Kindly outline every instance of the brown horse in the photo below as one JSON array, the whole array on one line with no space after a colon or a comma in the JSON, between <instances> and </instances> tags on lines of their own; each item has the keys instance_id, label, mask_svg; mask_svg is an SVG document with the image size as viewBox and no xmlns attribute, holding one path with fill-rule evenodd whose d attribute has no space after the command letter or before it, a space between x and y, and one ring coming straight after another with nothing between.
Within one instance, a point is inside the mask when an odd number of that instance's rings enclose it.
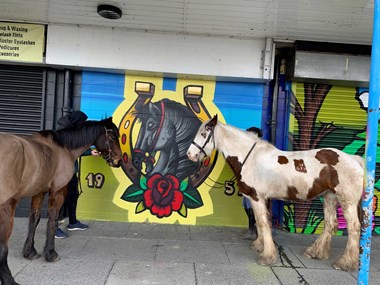
<instances>
[{"instance_id":1,"label":"brown horse","mask_svg":"<svg viewBox=\"0 0 380 285\"><path fill-rule=\"evenodd\" d=\"M74 172L74 161L93 144L111 167L120 167L122 155L119 142L119 132L116 126L112 121L112 117L101 121L85 121L77 126L55 131L42 131L30 136L19 136L0 132L0 272L1 285L17 284L13 278L7 262L8 250L8 242L12 231L16 204L22 197L32 197L29 221L28 235L23 248L23 256L28 259L34 259L40 256L34 247L34 241L35 231L40 219L40 211L45 193L49 193L48 210L48 218L46 238L46 243L44 249L44 256L47 261L56 261L60 258L55 250L54 237L57 226L58 214L67 192L67 185Z\"/></svg>"},{"instance_id":2,"label":"brown horse","mask_svg":"<svg viewBox=\"0 0 380 285\"><path fill-rule=\"evenodd\" d=\"M357 269L359 254L360 222L360 211L364 177L364 160L360 157L347 154L335 148L316 149L304 151L282 151L260 138L256 134L241 130L233 126L219 123L216 116L202 124L187 152L189 158L193 161L201 161L212 153L213 149L221 151L225 157L232 161L239 188L250 201L255 214L258 233L258 236L251 247L259 252L258 264L269 265L278 262L278 253L272 238L272 232L268 217L266 203L267 199L292 200L309 200L319 196L323 196L325 224L324 229L312 246L308 247L304 253L308 258L323 259L329 259L332 234L337 227L336 205L338 201L344 212L344 216L347 222L348 240L344 254L334 263L333 268L348 271Z\"/></svg>"}]
</instances>

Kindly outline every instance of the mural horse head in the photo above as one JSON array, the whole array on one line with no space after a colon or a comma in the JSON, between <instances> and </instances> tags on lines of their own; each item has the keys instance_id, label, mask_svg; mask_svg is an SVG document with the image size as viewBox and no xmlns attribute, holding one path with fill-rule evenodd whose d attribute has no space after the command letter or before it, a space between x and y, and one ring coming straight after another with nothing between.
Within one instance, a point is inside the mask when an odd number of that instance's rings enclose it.
<instances>
[{"instance_id":1,"label":"mural horse head","mask_svg":"<svg viewBox=\"0 0 380 285\"><path fill-rule=\"evenodd\" d=\"M8 241L12 231L16 205L20 198L27 197L32 197L29 219L28 235L23 248L23 256L28 259L34 259L40 256L34 247L34 239L36 228L39 222L41 207L45 193L49 193L48 210L48 221L44 253L46 261L57 261L59 257L55 250L54 239L59 211L64 201L67 190L67 185L74 173L74 162L85 150L94 145L100 154L110 166L120 167L122 155L119 142L119 132L116 126L112 121L112 117L101 121L86 121L76 126L56 131L42 131L30 136L21 136L4 133L0 133L0 159L2 166L0 170L0 279L2 285L17 284L13 278L7 262L8 252Z\"/></svg>"},{"instance_id":2,"label":"mural horse head","mask_svg":"<svg viewBox=\"0 0 380 285\"><path fill-rule=\"evenodd\" d=\"M155 173L175 175L180 181L184 178L189 176L197 169L197 165L187 159L186 152L197 130L201 123L194 113L185 106L177 102L166 99L153 103L150 102L140 107L136 116L141 121L141 126L135 146L133 150L133 164L138 170L142 170L144 162L146 169L146 175L150 176Z\"/></svg>"},{"instance_id":3,"label":"mural horse head","mask_svg":"<svg viewBox=\"0 0 380 285\"><path fill-rule=\"evenodd\" d=\"M258 137L258 135L218 122L216 116L202 124L188 150L188 158L193 161L200 161L211 154L214 148L221 151L224 157L234 161L235 167L233 167L240 191L249 199L252 205L257 223L258 236L251 247L261 253L258 258L258 264L268 265L276 263L278 259L278 254L272 236L272 230L268 218L266 203L267 199L290 200L309 200L319 196L323 197L325 222L324 229L312 246L308 247L304 253L308 258L327 259L330 255L332 232L338 228L336 209L338 201L342 207L348 228L348 240L344 254L334 263L333 268L348 271L358 269L360 229L361 225L359 220L364 174L364 161L362 157L350 155L333 148L315 149L303 151L281 151L274 146Z\"/></svg>"}]
</instances>

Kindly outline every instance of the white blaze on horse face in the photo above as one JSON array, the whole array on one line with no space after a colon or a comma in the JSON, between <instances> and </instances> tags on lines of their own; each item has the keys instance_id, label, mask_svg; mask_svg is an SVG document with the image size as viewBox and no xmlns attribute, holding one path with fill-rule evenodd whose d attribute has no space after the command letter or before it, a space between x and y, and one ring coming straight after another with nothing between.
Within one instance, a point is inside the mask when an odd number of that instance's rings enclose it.
<instances>
[{"instance_id":1,"label":"white blaze on horse face","mask_svg":"<svg viewBox=\"0 0 380 285\"><path fill-rule=\"evenodd\" d=\"M200 152L198 148L192 143L189 147L188 152L187 150L187 155L190 160L194 162L197 162L200 155Z\"/></svg>"},{"instance_id":2,"label":"white blaze on horse face","mask_svg":"<svg viewBox=\"0 0 380 285\"><path fill-rule=\"evenodd\" d=\"M193 141L190 145L188 150L187 153L189 159L195 162L202 161L206 156L210 156L213 149L213 138L209 139L207 143L206 144L207 139L210 134L211 130L210 131L206 131L205 125L202 125L196 135Z\"/></svg>"}]
</instances>

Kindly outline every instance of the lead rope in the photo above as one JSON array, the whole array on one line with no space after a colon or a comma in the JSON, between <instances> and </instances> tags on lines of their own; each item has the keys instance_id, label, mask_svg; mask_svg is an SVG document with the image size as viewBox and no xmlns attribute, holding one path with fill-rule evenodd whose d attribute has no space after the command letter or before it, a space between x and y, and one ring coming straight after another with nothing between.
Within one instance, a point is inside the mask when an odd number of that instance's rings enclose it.
<instances>
[{"instance_id":1,"label":"lead rope","mask_svg":"<svg viewBox=\"0 0 380 285\"><path fill-rule=\"evenodd\" d=\"M257 142L255 142L247 154L245 158L242 163L238 172L240 172L242 168L246 162L251 153L256 145ZM204 183L208 186L214 188L223 188L225 187L225 183L223 183L216 181L212 179L208 176L207 178L211 180L214 183L219 185L221 186L214 186L208 185L205 181ZM236 180L236 174L234 174L234 176L229 180L226 181L228 182L232 182L233 184ZM201 166L201 164L198 168L199 169L195 172L198 172ZM194 173L193 176L195 175ZM214 143L215 145L215 142Z\"/></svg>"}]
</instances>

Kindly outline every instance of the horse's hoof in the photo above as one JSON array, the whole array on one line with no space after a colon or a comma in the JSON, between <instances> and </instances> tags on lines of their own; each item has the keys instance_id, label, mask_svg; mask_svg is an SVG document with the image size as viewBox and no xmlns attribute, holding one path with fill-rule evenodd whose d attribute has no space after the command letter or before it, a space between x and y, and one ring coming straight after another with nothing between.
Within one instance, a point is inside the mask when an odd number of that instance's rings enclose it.
<instances>
[{"instance_id":1,"label":"horse's hoof","mask_svg":"<svg viewBox=\"0 0 380 285\"><path fill-rule=\"evenodd\" d=\"M304 256L310 259L314 259L316 258L314 253L312 249L312 247L311 249L310 247L306 249L303 254Z\"/></svg>"},{"instance_id":2,"label":"horse's hoof","mask_svg":"<svg viewBox=\"0 0 380 285\"><path fill-rule=\"evenodd\" d=\"M278 262L278 256L277 254L273 254L268 256L260 255L258 258L257 263L260 265L272 265Z\"/></svg>"},{"instance_id":3,"label":"horse's hoof","mask_svg":"<svg viewBox=\"0 0 380 285\"><path fill-rule=\"evenodd\" d=\"M41 257L41 254L35 253L37 254L35 254L32 256L31 256L30 260L32 260L37 259Z\"/></svg>"},{"instance_id":4,"label":"horse's hoof","mask_svg":"<svg viewBox=\"0 0 380 285\"><path fill-rule=\"evenodd\" d=\"M339 259L333 264L333 268L337 270L348 271L346 272L353 271L354 271L358 269L358 265L357 262L344 262L344 260L343 259Z\"/></svg>"},{"instance_id":5,"label":"horse's hoof","mask_svg":"<svg viewBox=\"0 0 380 285\"><path fill-rule=\"evenodd\" d=\"M56 262L60 260L60 257L57 252L53 251L55 252L45 253L45 260L49 262Z\"/></svg>"},{"instance_id":6,"label":"horse's hoof","mask_svg":"<svg viewBox=\"0 0 380 285\"><path fill-rule=\"evenodd\" d=\"M38 251L35 250L35 249L33 250L32 251L28 253L29 252L23 252L23 257L29 260L39 259L38 258L42 256L36 252Z\"/></svg>"},{"instance_id":7,"label":"horse's hoof","mask_svg":"<svg viewBox=\"0 0 380 285\"><path fill-rule=\"evenodd\" d=\"M330 255L328 251L323 251L317 252L311 247L310 247L306 249L303 254L306 257L312 259L325 260L329 259Z\"/></svg>"}]
</instances>

